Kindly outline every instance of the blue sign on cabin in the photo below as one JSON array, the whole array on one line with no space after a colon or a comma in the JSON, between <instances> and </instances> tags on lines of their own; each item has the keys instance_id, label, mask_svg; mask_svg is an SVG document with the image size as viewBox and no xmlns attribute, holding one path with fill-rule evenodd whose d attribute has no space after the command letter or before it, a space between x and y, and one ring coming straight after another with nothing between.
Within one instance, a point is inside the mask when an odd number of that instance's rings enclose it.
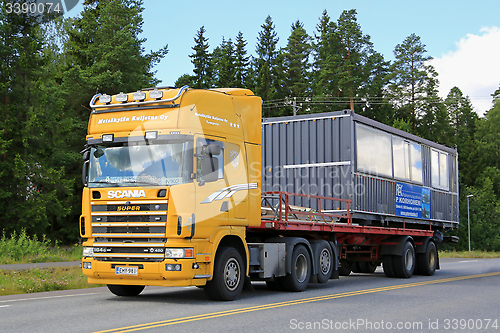
<instances>
[{"instance_id":1,"label":"blue sign on cabin","mask_svg":"<svg viewBox=\"0 0 500 333\"><path fill-rule=\"evenodd\" d=\"M397 216L416 218L424 218L429 219L431 215L430 193L430 189L427 189L420 186L403 183L395 183L395 211Z\"/></svg>"}]
</instances>

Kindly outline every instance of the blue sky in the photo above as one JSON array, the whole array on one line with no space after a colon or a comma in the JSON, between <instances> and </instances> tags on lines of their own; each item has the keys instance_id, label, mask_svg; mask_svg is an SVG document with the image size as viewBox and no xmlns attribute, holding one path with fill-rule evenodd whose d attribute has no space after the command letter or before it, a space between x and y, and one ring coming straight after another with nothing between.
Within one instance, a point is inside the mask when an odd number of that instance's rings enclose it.
<instances>
[{"instance_id":1,"label":"blue sky","mask_svg":"<svg viewBox=\"0 0 500 333\"><path fill-rule=\"evenodd\" d=\"M358 21L364 34L370 35L376 51L382 53L387 60L394 60L393 48L412 33L418 35L426 46L427 54L435 58L433 62L439 74L441 96L445 96L455 84L471 99L479 115L491 107L490 94L500 87L500 61L494 59L500 59L500 0L442 0L396 1L390 0L298 1L294 0L282 1L200 1L144 0L144 21L142 38L146 38L145 49L149 52L168 44L169 52L156 69L158 79L162 80L162 85L173 85L177 78L185 73L192 74L193 67L189 57L194 45L194 36L201 26L205 27L211 50L220 44L223 37L234 40L240 30L248 43L247 48L248 54L254 54L258 33L268 14L272 17L279 39L279 46L285 46L290 33L291 24L297 20L301 21L309 34L313 35L322 12L326 9L332 20L337 20L343 10L356 9ZM81 4L69 13L74 17L81 9Z\"/></svg>"}]
</instances>

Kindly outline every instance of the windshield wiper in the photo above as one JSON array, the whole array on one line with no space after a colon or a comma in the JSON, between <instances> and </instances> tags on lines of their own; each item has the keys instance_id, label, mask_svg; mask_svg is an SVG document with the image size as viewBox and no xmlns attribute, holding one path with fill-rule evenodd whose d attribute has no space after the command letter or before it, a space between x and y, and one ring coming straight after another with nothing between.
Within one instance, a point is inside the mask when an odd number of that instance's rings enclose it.
<instances>
[{"instance_id":1,"label":"windshield wiper","mask_svg":"<svg viewBox=\"0 0 500 333\"><path fill-rule=\"evenodd\" d=\"M143 181L131 180L125 180L127 181L122 181L122 183L126 183L139 184L145 184L154 186L158 186L160 184L147 182Z\"/></svg>"},{"instance_id":2,"label":"windshield wiper","mask_svg":"<svg viewBox=\"0 0 500 333\"><path fill-rule=\"evenodd\" d=\"M115 182L111 182L102 180L100 181L92 181L88 183L95 183L106 184L118 186L119 184Z\"/></svg>"}]
</instances>

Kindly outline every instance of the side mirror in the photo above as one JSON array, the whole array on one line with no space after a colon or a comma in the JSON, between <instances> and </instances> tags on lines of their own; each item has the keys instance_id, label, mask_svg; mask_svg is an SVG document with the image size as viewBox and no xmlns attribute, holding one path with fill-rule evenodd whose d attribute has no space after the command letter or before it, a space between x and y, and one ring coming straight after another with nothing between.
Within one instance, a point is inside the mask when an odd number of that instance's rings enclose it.
<instances>
[{"instance_id":1,"label":"side mirror","mask_svg":"<svg viewBox=\"0 0 500 333\"><path fill-rule=\"evenodd\" d=\"M85 187L87 185L88 177L88 172L89 162L90 161L86 160L83 165L82 170L82 182Z\"/></svg>"},{"instance_id":2,"label":"side mirror","mask_svg":"<svg viewBox=\"0 0 500 333\"><path fill-rule=\"evenodd\" d=\"M217 181L218 179L219 166L219 162L217 158L213 157L205 157L202 161L202 170L203 180L206 182L210 182Z\"/></svg>"},{"instance_id":3,"label":"side mirror","mask_svg":"<svg viewBox=\"0 0 500 333\"><path fill-rule=\"evenodd\" d=\"M213 156L214 155L218 155L221 153L221 149L220 145L213 143L211 143L206 146L203 147L202 152L203 155Z\"/></svg>"},{"instance_id":4,"label":"side mirror","mask_svg":"<svg viewBox=\"0 0 500 333\"><path fill-rule=\"evenodd\" d=\"M89 150L85 150L87 151L84 151L82 157L83 161L85 161L89 160L90 154Z\"/></svg>"}]
</instances>

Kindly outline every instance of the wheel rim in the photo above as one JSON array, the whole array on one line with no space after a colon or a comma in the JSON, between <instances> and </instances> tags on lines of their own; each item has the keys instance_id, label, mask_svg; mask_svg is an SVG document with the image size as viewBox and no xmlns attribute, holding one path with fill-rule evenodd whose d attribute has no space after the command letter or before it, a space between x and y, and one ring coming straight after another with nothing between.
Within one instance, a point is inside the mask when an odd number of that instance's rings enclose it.
<instances>
[{"instance_id":1,"label":"wheel rim","mask_svg":"<svg viewBox=\"0 0 500 333\"><path fill-rule=\"evenodd\" d=\"M414 264L413 260L414 262L413 252L411 249L407 249L405 256L405 266L407 271L410 271L412 268Z\"/></svg>"},{"instance_id":2,"label":"wheel rim","mask_svg":"<svg viewBox=\"0 0 500 333\"><path fill-rule=\"evenodd\" d=\"M307 275L307 259L304 254L300 253L298 256L295 263L295 269L297 281L302 284L306 279Z\"/></svg>"},{"instance_id":3,"label":"wheel rim","mask_svg":"<svg viewBox=\"0 0 500 333\"><path fill-rule=\"evenodd\" d=\"M320 257L320 267L323 274L327 274L330 269L331 263L330 258L330 254L328 250L327 249L323 249L321 252Z\"/></svg>"},{"instance_id":4,"label":"wheel rim","mask_svg":"<svg viewBox=\"0 0 500 333\"><path fill-rule=\"evenodd\" d=\"M238 288L240 277L240 268L239 264L237 260L233 258L231 258L226 264L224 271L225 283L227 289L231 291L233 291Z\"/></svg>"},{"instance_id":5,"label":"wheel rim","mask_svg":"<svg viewBox=\"0 0 500 333\"><path fill-rule=\"evenodd\" d=\"M436 262L436 254L435 250L432 249L429 253L429 259L428 257L429 263L429 267L432 268L435 266Z\"/></svg>"}]
</instances>

